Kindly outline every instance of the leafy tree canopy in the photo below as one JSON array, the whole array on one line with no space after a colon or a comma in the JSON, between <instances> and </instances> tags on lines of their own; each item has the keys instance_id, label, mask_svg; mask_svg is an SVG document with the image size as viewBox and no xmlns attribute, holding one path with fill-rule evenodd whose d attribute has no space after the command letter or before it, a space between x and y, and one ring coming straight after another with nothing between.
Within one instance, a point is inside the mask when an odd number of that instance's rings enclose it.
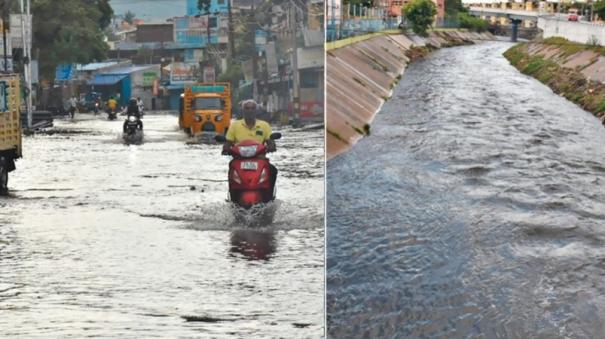
<instances>
[{"instance_id":1,"label":"leafy tree canopy","mask_svg":"<svg viewBox=\"0 0 605 339\"><path fill-rule=\"evenodd\" d=\"M597 13L598 17L602 20L604 20L605 18L605 0L600 0L594 3L594 12Z\"/></svg>"},{"instance_id":2,"label":"leafy tree canopy","mask_svg":"<svg viewBox=\"0 0 605 339\"><path fill-rule=\"evenodd\" d=\"M414 0L408 4L402 9L404 17L410 22L413 31L417 34L425 36L427 30L434 21L434 16L438 13L435 4L430 0Z\"/></svg>"},{"instance_id":3,"label":"leafy tree canopy","mask_svg":"<svg viewBox=\"0 0 605 339\"><path fill-rule=\"evenodd\" d=\"M132 25L134 20L136 16L132 11L128 10L124 15L124 22L125 20L128 24Z\"/></svg>"},{"instance_id":4,"label":"leafy tree canopy","mask_svg":"<svg viewBox=\"0 0 605 339\"><path fill-rule=\"evenodd\" d=\"M56 66L60 64L81 63L87 63L105 59L108 48L102 32L102 26L107 20L107 16L110 11L100 8L108 1L66 0L33 0L31 6L33 18L33 55L38 58L40 75L43 79L53 80Z\"/></svg>"}]
</instances>

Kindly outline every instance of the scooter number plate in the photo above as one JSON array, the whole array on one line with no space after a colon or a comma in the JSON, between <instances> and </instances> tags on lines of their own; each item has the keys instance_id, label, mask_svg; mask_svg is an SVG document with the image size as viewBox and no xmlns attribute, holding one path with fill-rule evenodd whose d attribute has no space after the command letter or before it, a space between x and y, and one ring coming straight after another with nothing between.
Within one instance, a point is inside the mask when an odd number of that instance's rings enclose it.
<instances>
[{"instance_id":1,"label":"scooter number plate","mask_svg":"<svg viewBox=\"0 0 605 339\"><path fill-rule=\"evenodd\" d=\"M241 165L241 169L246 170L257 170L258 166L258 163L256 162L242 162Z\"/></svg>"}]
</instances>

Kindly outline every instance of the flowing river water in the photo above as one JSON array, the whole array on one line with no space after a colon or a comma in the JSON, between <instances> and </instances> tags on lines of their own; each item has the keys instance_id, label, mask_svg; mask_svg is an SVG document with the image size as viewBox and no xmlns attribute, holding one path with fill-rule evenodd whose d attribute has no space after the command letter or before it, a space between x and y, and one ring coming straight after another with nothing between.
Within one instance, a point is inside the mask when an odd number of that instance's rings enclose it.
<instances>
[{"instance_id":1,"label":"flowing river water","mask_svg":"<svg viewBox=\"0 0 605 339\"><path fill-rule=\"evenodd\" d=\"M602 338L605 333L605 129L594 116L562 98L534 79L520 73L501 56L512 44L502 42L491 42L470 46L442 49L411 65L373 123L371 136L362 140L349 152L329 162L327 169L327 287L328 335L333 338L376 337L411 338Z\"/></svg>"},{"instance_id":2,"label":"flowing river water","mask_svg":"<svg viewBox=\"0 0 605 339\"><path fill-rule=\"evenodd\" d=\"M277 143L278 151L269 156L279 170L276 211L273 223L254 227L237 223L226 201L228 157L222 156L218 145L191 145L177 127L177 118L171 114L145 115L145 139L142 145L125 145L120 138L121 121L107 121L103 116L77 115L75 121L58 120L52 132L24 138L24 158L17 162L18 170L10 174L10 197L0 199L0 337L229 337L262 337L315 338L324 335L324 171L323 131L274 128L284 134Z\"/></svg>"}]
</instances>

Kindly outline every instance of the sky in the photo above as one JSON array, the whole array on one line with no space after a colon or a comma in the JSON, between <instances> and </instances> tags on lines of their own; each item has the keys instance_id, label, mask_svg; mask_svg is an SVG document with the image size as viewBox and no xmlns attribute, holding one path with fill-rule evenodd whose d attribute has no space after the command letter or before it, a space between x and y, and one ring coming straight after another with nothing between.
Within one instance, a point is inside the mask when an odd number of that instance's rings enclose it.
<instances>
[{"instance_id":1,"label":"sky","mask_svg":"<svg viewBox=\"0 0 605 339\"><path fill-rule=\"evenodd\" d=\"M124 14L128 10L135 13L136 17L144 20L145 21L162 21L168 18L186 15L186 0L110 0L110 3L116 15Z\"/></svg>"}]
</instances>

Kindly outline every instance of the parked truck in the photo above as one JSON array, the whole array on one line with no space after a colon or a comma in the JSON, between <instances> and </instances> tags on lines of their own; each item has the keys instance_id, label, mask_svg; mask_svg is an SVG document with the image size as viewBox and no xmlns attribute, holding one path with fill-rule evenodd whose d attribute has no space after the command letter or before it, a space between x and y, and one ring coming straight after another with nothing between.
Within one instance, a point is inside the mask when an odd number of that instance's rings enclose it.
<instances>
[{"instance_id":1,"label":"parked truck","mask_svg":"<svg viewBox=\"0 0 605 339\"><path fill-rule=\"evenodd\" d=\"M22 156L22 140L21 127L20 108L21 104L20 93L21 89L18 75L6 74L8 75L0 75L0 195L6 195L8 191L8 174L15 169L15 160Z\"/></svg>"},{"instance_id":2,"label":"parked truck","mask_svg":"<svg viewBox=\"0 0 605 339\"><path fill-rule=\"evenodd\" d=\"M204 141L213 141L215 135L220 134L224 135L229 127L232 116L231 99L231 91L229 83L199 83L185 88L181 100L179 120L179 127L192 137L197 137Z\"/></svg>"}]
</instances>

